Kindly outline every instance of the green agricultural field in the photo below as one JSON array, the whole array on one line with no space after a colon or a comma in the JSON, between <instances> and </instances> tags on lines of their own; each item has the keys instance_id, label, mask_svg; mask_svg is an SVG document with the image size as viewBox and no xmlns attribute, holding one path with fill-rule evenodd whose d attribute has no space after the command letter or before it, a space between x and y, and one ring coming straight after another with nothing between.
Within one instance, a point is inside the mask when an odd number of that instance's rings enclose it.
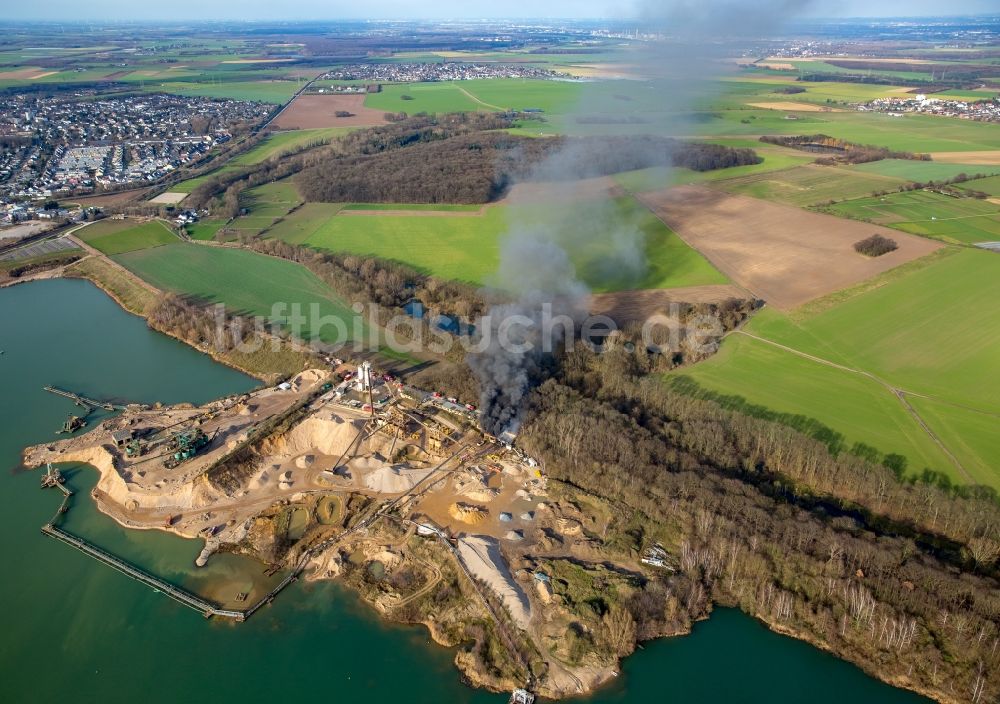
<instances>
[{"instance_id":1,"label":"green agricultural field","mask_svg":"<svg viewBox=\"0 0 1000 704\"><path fill-rule=\"evenodd\" d=\"M921 190L851 200L831 206L827 209L835 214L893 227L910 233L931 237L949 242L970 244L1000 239L1000 205L971 197L959 198Z\"/></svg>"},{"instance_id":2,"label":"green agricultural field","mask_svg":"<svg viewBox=\"0 0 1000 704\"><path fill-rule=\"evenodd\" d=\"M849 449L860 442L884 454L900 454L907 458L907 466L918 472L930 467L946 473L957 481L961 480L940 448L924 433L899 401L881 385L863 376L837 370L751 338L738 335L728 338L719 353L705 362L668 375L668 383L686 393L715 400L726 407L789 425L837 449Z\"/></svg>"},{"instance_id":3,"label":"green agricultural field","mask_svg":"<svg viewBox=\"0 0 1000 704\"><path fill-rule=\"evenodd\" d=\"M468 91L483 103L503 109L523 110L528 109L542 109L545 113L563 114L575 108L582 98L594 95L606 96L613 83L605 82L584 83L523 79L498 79L466 82ZM621 95L631 98L629 86L620 88Z\"/></svg>"},{"instance_id":4,"label":"green agricultural field","mask_svg":"<svg viewBox=\"0 0 1000 704\"><path fill-rule=\"evenodd\" d=\"M961 174L972 177L976 175L988 175L1000 173L1000 167L981 165L967 165L915 160L893 159L886 159L848 167L853 171L892 177L920 183L949 180ZM970 183L969 188L976 188L976 183L982 182L977 180Z\"/></svg>"},{"instance_id":5,"label":"green agricultural field","mask_svg":"<svg viewBox=\"0 0 1000 704\"><path fill-rule=\"evenodd\" d=\"M998 482L997 458L1000 458L1000 434L997 430L1000 415L982 413L956 406L918 397L909 397L909 401L921 417L939 437L946 438L948 447L976 483L995 486Z\"/></svg>"},{"instance_id":6,"label":"green agricultural field","mask_svg":"<svg viewBox=\"0 0 1000 704\"><path fill-rule=\"evenodd\" d=\"M240 206L248 210L248 214L239 216L226 227L233 232L233 237L258 234L270 227L277 221L301 204L302 201L294 184L288 179L247 189L240 194Z\"/></svg>"},{"instance_id":7,"label":"green agricultural field","mask_svg":"<svg viewBox=\"0 0 1000 704\"><path fill-rule=\"evenodd\" d=\"M843 67L821 61L807 60L789 60L788 62L795 66L801 75L814 73L823 74L859 74L883 76L899 79L901 85L917 85L921 82L928 82L932 78L930 66L926 71L899 71L851 67Z\"/></svg>"},{"instance_id":8,"label":"green agricultural field","mask_svg":"<svg viewBox=\"0 0 1000 704\"><path fill-rule=\"evenodd\" d=\"M285 214L293 207L302 202L302 200L294 183L288 180L277 181L245 190L241 195L241 205L249 209L251 216L262 217L279 217Z\"/></svg>"},{"instance_id":9,"label":"green agricultural field","mask_svg":"<svg viewBox=\"0 0 1000 704\"><path fill-rule=\"evenodd\" d=\"M994 253L956 247L891 271L876 280L808 306L789 317L771 309L760 312L745 331L790 348L874 376L870 377L813 361L760 341L735 336L725 342L719 356L676 374L695 380L699 391L741 397L739 403L758 407L755 413L791 414L779 419L807 430L816 428L793 416L811 419L842 436L847 445L862 441L884 454L897 453L908 457L910 469L919 473L926 466L965 481L982 481L1000 488L1000 457L994 425L1000 413L1000 257ZM945 445L958 458L969 477L936 452L914 418L907 425L905 409L890 389L882 383L908 392L906 398Z\"/></svg>"},{"instance_id":10,"label":"green agricultural field","mask_svg":"<svg viewBox=\"0 0 1000 704\"><path fill-rule=\"evenodd\" d=\"M354 315L347 304L306 268L294 263L245 250L184 243L177 244L118 255L115 260L156 287L211 303L223 303L230 313L270 317L276 311L275 321L286 323L295 303L308 319L314 303L318 314L342 321L350 335ZM333 323L314 331L307 321L302 331L305 338L312 338L318 331L321 341L331 344L344 340ZM286 308L274 310L275 304L285 304Z\"/></svg>"},{"instance_id":11,"label":"green agricultural field","mask_svg":"<svg viewBox=\"0 0 1000 704\"><path fill-rule=\"evenodd\" d=\"M226 221L222 219L205 219L186 226L187 233L192 239L205 241L214 239L215 233L225 225Z\"/></svg>"},{"instance_id":12,"label":"green agricultural field","mask_svg":"<svg viewBox=\"0 0 1000 704\"><path fill-rule=\"evenodd\" d=\"M807 306L797 330L761 327L757 331L787 344L821 355L830 350L897 386L978 409L1000 412L1000 394L993 384L983 381L1000 379L1000 255L972 248L954 250L924 260L911 267L893 271L878 280L884 284L854 295L848 291L837 304L823 310L823 305Z\"/></svg>"},{"instance_id":13,"label":"green agricultural field","mask_svg":"<svg viewBox=\"0 0 1000 704\"><path fill-rule=\"evenodd\" d=\"M347 211L404 211L457 212L478 212L484 209L484 206L477 204L414 204L410 203L404 204L376 203L352 203L343 206L342 210Z\"/></svg>"},{"instance_id":14,"label":"green agricultural field","mask_svg":"<svg viewBox=\"0 0 1000 704\"><path fill-rule=\"evenodd\" d=\"M295 213L269 234L280 238L287 229L295 232L301 228L311 227L311 232L299 241L310 246L333 251L372 255L400 261L437 276L480 284L496 269L499 258L499 236L506 228L504 208L489 207L482 216L472 215L411 216L405 215L337 216L318 219L329 211L303 208Z\"/></svg>"},{"instance_id":15,"label":"green agricultural field","mask_svg":"<svg viewBox=\"0 0 1000 704\"><path fill-rule=\"evenodd\" d=\"M993 177L971 181L965 184L961 184L959 187L967 189L986 193L991 196L1000 197L1000 176L993 176ZM1000 172L1000 167L979 167L985 169L990 168Z\"/></svg>"},{"instance_id":16,"label":"green agricultural field","mask_svg":"<svg viewBox=\"0 0 1000 704\"><path fill-rule=\"evenodd\" d=\"M236 80L200 82L187 82L177 81L145 83L141 88L147 92L163 92L188 96L222 98L280 104L287 102L301 86L299 82L292 80L270 79L272 80Z\"/></svg>"},{"instance_id":17,"label":"green agricultural field","mask_svg":"<svg viewBox=\"0 0 1000 704\"><path fill-rule=\"evenodd\" d=\"M482 111L541 109L546 113L564 114L576 105L582 94L603 95L612 90L608 82L585 83L528 79L488 79L484 80L397 84L384 85L382 92L366 95L365 105L370 108L395 112L401 111L409 113L422 112L438 113L462 111ZM617 85L615 91L624 94L636 91L633 86Z\"/></svg>"},{"instance_id":18,"label":"green agricultural field","mask_svg":"<svg viewBox=\"0 0 1000 704\"><path fill-rule=\"evenodd\" d=\"M819 131L831 136L858 143L879 145L894 149L918 153L933 152L959 152L1000 149L1000 131L992 124L951 118L917 114L909 114L896 118L879 113L844 112L840 113L820 113L826 124Z\"/></svg>"},{"instance_id":19,"label":"green agricultural field","mask_svg":"<svg viewBox=\"0 0 1000 704\"><path fill-rule=\"evenodd\" d=\"M719 83L723 92L692 109L677 113L663 98L679 88L673 80L569 82L513 79L386 85L381 93L367 95L365 105L375 109L406 113L538 108L544 121L525 121L514 131L524 135L579 134L629 134L650 133L692 137L732 137L741 135L823 133L851 141L917 152L937 152L1000 149L1000 135L993 125L949 118L909 114L897 119L884 114L856 111L849 105L892 94L897 86L875 86L847 83L799 83L790 77L746 74ZM798 102L836 106L840 111L822 112L772 110L750 107L749 103ZM775 92L788 86L805 87L807 92L791 95ZM787 119L790 111L797 119Z\"/></svg>"},{"instance_id":20,"label":"green agricultural field","mask_svg":"<svg viewBox=\"0 0 1000 704\"><path fill-rule=\"evenodd\" d=\"M674 134L710 137L725 136L772 134L808 134L821 133L853 142L883 146L893 149L918 153L931 152L962 152L1000 149L1000 130L991 124L951 118L912 114L894 118L885 114L847 110L840 112L797 112L797 120L788 120L786 111L757 109L708 110L689 117L687 123L676 117L666 122L665 131Z\"/></svg>"},{"instance_id":21,"label":"green agricultural field","mask_svg":"<svg viewBox=\"0 0 1000 704\"><path fill-rule=\"evenodd\" d=\"M83 241L105 254L110 256L132 251L158 247L178 242L178 237L159 221L152 221L139 224L131 220L103 220L79 230L77 234Z\"/></svg>"},{"instance_id":22,"label":"green agricultural field","mask_svg":"<svg viewBox=\"0 0 1000 704\"><path fill-rule=\"evenodd\" d=\"M801 206L817 205L831 201L866 196L877 191L897 188L905 182L901 179L855 171L842 167L813 165L809 164L779 171L753 173L747 176L723 180L717 183L718 187L733 193Z\"/></svg>"},{"instance_id":23,"label":"green agricultural field","mask_svg":"<svg viewBox=\"0 0 1000 704\"><path fill-rule=\"evenodd\" d=\"M267 237L283 240L291 244L302 245L332 218L346 206L341 204L319 203L305 203L290 216L273 225L268 231Z\"/></svg>"},{"instance_id":24,"label":"green agricultural field","mask_svg":"<svg viewBox=\"0 0 1000 704\"><path fill-rule=\"evenodd\" d=\"M839 105L854 103L867 102L876 98L898 96L898 86L837 82L798 82L794 76L763 75L742 74L722 81L724 96L733 98L735 103L764 102L797 102L826 105L831 103ZM780 90L791 87L805 90L800 93L787 94Z\"/></svg>"},{"instance_id":25,"label":"green agricultural field","mask_svg":"<svg viewBox=\"0 0 1000 704\"><path fill-rule=\"evenodd\" d=\"M598 291L638 288L662 288L723 283L728 281L699 254L689 247L647 210L631 198L581 204L571 219L558 221L546 206L489 206L480 214L450 213L437 216L393 214L371 215L335 215L343 206L307 203L268 232L268 236L332 251L372 255L400 261L439 277L481 284L489 281L498 267L502 236L512 227L545 227L571 242L573 234L581 228L601 228L611 234L616 226L632 228L644 239L648 269L640 280L632 280L622 274L605 270L609 249L615 246L610 238L588 251L570 247L571 256L578 267L580 276Z\"/></svg>"},{"instance_id":26,"label":"green agricultural field","mask_svg":"<svg viewBox=\"0 0 1000 704\"><path fill-rule=\"evenodd\" d=\"M335 128L310 129L279 132L271 135L253 148L231 160L228 164L235 166L246 166L258 164L266 160L306 146L327 143L333 139L349 132L352 128Z\"/></svg>"},{"instance_id":27,"label":"green agricultural field","mask_svg":"<svg viewBox=\"0 0 1000 704\"><path fill-rule=\"evenodd\" d=\"M746 140L714 140L732 146L753 148L763 160L760 164L734 167L703 172L699 172L681 168L674 169L657 167L618 174L613 177L617 183L627 190L634 193L657 190L670 185L692 184L721 181L788 169L811 163L814 157L793 150L780 148L771 148L758 142L750 142Z\"/></svg>"},{"instance_id":28,"label":"green agricultural field","mask_svg":"<svg viewBox=\"0 0 1000 704\"><path fill-rule=\"evenodd\" d=\"M419 112L436 113L487 110L492 109L478 103L463 89L463 85L472 82L468 81L463 83L449 82L415 83L384 85L381 92L368 94L365 99L365 107L390 112L404 112L411 114Z\"/></svg>"},{"instance_id":29,"label":"green agricultural field","mask_svg":"<svg viewBox=\"0 0 1000 704\"><path fill-rule=\"evenodd\" d=\"M205 174L182 181L170 187L170 191L175 192L190 193L201 184L224 171L233 171L238 167L226 165Z\"/></svg>"}]
</instances>

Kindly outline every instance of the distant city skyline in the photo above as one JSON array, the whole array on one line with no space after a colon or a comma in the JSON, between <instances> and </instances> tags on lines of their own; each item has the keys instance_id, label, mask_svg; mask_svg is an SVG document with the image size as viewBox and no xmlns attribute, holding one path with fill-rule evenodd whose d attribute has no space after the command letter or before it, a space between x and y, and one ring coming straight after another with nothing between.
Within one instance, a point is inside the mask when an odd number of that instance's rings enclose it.
<instances>
[{"instance_id":1,"label":"distant city skyline","mask_svg":"<svg viewBox=\"0 0 1000 704\"><path fill-rule=\"evenodd\" d=\"M507 18L566 19L627 19L637 13L638 2L611 2L607 0L548 0L544 1L512 0L502 3L485 0L440 0L430 3L404 2L400 0L374 0L368 3L314 0L297 0L292 3L277 4L270 0L219 0L209 3L198 0L176 0L168 5L153 3L125 3L120 0L92 0L84 4L73 0L44 0L36 3L17 2L8 4L0 10L0 20L81 20L86 21L143 20L249 20L274 21L360 19L503 19ZM787 3L791 11L801 17L923 17L983 14L991 13L999 15L995 0L956 0L945 5L933 0L805 0L799 4L792 0ZM668 2L656 3L657 10L666 10L672 5L690 4L691 0ZM730 0L719 5L741 4L740 0Z\"/></svg>"}]
</instances>

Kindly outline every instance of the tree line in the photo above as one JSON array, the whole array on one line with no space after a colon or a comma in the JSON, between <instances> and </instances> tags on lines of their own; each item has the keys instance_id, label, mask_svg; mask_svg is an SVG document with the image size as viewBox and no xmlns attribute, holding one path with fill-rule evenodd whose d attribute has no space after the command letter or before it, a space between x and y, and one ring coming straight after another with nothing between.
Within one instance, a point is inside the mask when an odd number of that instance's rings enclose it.
<instances>
[{"instance_id":1,"label":"tree line","mask_svg":"<svg viewBox=\"0 0 1000 704\"><path fill-rule=\"evenodd\" d=\"M904 151L893 150L880 146L855 143L821 134L811 135L765 135L760 137L761 142L808 151L821 151L836 152L828 156L817 159L815 163L820 165L849 164L857 164L888 159L897 159L930 161L930 154L920 154Z\"/></svg>"},{"instance_id":2,"label":"tree line","mask_svg":"<svg viewBox=\"0 0 1000 704\"><path fill-rule=\"evenodd\" d=\"M1000 512L994 491L980 487L958 489L901 479L890 468L847 453L832 455L825 445L790 428L721 408L716 404L674 392L657 377L646 375L642 354L611 339L601 355L579 345L561 359L558 369L534 394L517 443L543 462L551 477L620 505L616 528L633 554L655 540L667 547L679 563L678 575L653 578L627 603L641 638L666 633L710 609L712 603L728 604L825 647L883 679L931 693L942 700L986 701L1000 690L1000 606L997 561L1000 551Z\"/></svg>"},{"instance_id":3,"label":"tree line","mask_svg":"<svg viewBox=\"0 0 1000 704\"><path fill-rule=\"evenodd\" d=\"M604 176L643 168L672 166L704 171L758 163L762 160L752 149L688 142L662 137L578 137L528 138L499 131L492 127L457 133L420 127L399 135L382 150L365 149L331 158L314 157L315 163L303 169L295 179L304 198L311 201L354 202L487 203L501 198L513 182L529 180L561 180ZM358 146L370 146L364 140Z\"/></svg>"},{"instance_id":4,"label":"tree line","mask_svg":"<svg viewBox=\"0 0 1000 704\"><path fill-rule=\"evenodd\" d=\"M676 166L701 171L759 163L761 158L751 149L689 142L660 137L597 137L532 139L505 132L515 123L512 115L493 113L460 113L436 116L419 115L386 125L353 132L323 147L305 149L250 166L219 172L197 185L184 204L190 208L210 208L215 214L233 217L240 213L240 194L245 189L295 175L300 192L307 201L350 202L486 203L502 197L513 181L531 179L561 179L603 175L656 166Z\"/></svg>"}]
</instances>

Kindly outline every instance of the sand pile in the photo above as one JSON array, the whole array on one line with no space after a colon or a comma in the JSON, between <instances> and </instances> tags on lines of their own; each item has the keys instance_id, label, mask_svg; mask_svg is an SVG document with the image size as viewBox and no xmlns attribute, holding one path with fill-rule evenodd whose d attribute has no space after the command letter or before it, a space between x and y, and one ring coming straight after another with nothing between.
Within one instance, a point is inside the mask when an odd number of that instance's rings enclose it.
<instances>
[{"instance_id":1,"label":"sand pile","mask_svg":"<svg viewBox=\"0 0 1000 704\"><path fill-rule=\"evenodd\" d=\"M358 472L363 473L379 469L384 466L384 463L371 457L355 457L342 466Z\"/></svg>"},{"instance_id":2,"label":"sand pile","mask_svg":"<svg viewBox=\"0 0 1000 704\"><path fill-rule=\"evenodd\" d=\"M376 492L394 494L408 491L429 475L430 469L407 469L397 466L387 466L383 465L368 474L365 478L366 487ZM351 465L353 469L355 465L353 461Z\"/></svg>"},{"instance_id":3,"label":"sand pile","mask_svg":"<svg viewBox=\"0 0 1000 704\"><path fill-rule=\"evenodd\" d=\"M325 377L325 373L317 369L310 369L302 372L292 379L290 383L293 390L300 391L314 385Z\"/></svg>"},{"instance_id":4,"label":"sand pile","mask_svg":"<svg viewBox=\"0 0 1000 704\"><path fill-rule=\"evenodd\" d=\"M26 457L28 466L37 466L47 461L68 462L80 462L92 465L100 472L100 478L95 489L105 494L109 502L123 507L132 506L136 509L182 509L192 507L198 503L194 483L184 483L166 492L158 488L152 491L138 487L137 485L124 479L115 467L115 457L103 446L93 447L70 451L49 457L46 453L40 453L38 457Z\"/></svg>"},{"instance_id":5,"label":"sand pile","mask_svg":"<svg viewBox=\"0 0 1000 704\"><path fill-rule=\"evenodd\" d=\"M508 565L501 553L498 541L494 538L473 535L458 540L458 550L462 560L473 575L485 581L500 597L516 623L523 628L527 628L531 618L531 607L527 597L515 581Z\"/></svg>"},{"instance_id":6,"label":"sand pile","mask_svg":"<svg viewBox=\"0 0 1000 704\"><path fill-rule=\"evenodd\" d=\"M475 502L484 503L490 502L498 496L500 490L486 488L481 486L471 485L461 490L461 495L466 497Z\"/></svg>"},{"instance_id":7,"label":"sand pile","mask_svg":"<svg viewBox=\"0 0 1000 704\"><path fill-rule=\"evenodd\" d=\"M288 433L265 444L262 450L263 454L289 457L314 452L335 457L341 455L354 440L365 421L346 423L331 416L324 417L312 416L304 420Z\"/></svg>"},{"instance_id":8,"label":"sand pile","mask_svg":"<svg viewBox=\"0 0 1000 704\"><path fill-rule=\"evenodd\" d=\"M547 582L540 581L536 581L536 590L540 599L544 604L548 604L552 601L553 593L551 585Z\"/></svg>"},{"instance_id":9,"label":"sand pile","mask_svg":"<svg viewBox=\"0 0 1000 704\"><path fill-rule=\"evenodd\" d=\"M310 454L299 456L295 461L295 464L298 468L303 469L309 468L314 464L315 460L315 456Z\"/></svg>"},{"instance_id":10,"label":"sand pile","mask_svg":"<svg viewBox=\"0 0 1000 704\"><path fill-rule=\"evenodd\" d=\"M453 503L449 508L449 515L455 519L471 525L478 525L485 521L488 516L488 508L462 503Z\"/></svg>"}]
</instances>

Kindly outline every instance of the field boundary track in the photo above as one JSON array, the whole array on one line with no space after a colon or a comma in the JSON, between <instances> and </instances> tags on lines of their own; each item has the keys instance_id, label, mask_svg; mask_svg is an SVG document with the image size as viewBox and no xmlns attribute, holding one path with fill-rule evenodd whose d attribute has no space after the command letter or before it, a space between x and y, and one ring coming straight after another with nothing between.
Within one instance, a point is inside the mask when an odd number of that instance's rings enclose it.
<instances>
[{"instance_id":1,"label":"field boundary track","mask_svg":"<svg viewBox=\"0 0 1000 704\"><path fill-rule=\"evenodd\" d=\"M460 92L461 92L474 102L485 107L501 111L508 110L506 108L485 102L462 86L457 86Z\"/></svg>"},{"instance_id":2,"label":"field boundary track","mask_svg":"<svg viewBox=\"0 0 1000 704\"><path fill-rule=\"evenodd\" d=\"M976 484L975 480L956 456L930 427L907 400L907 395L944 403L950 403L932 396L908 391L894 386L872 373L865 370L853 368L797 349L740 329L729 331L726 336L734 334L742 335L819 364L868 378L886 389L893 394L918 425L942 451L949 459L964 479L970 484ZM966 408L972 411L989 415L993 414L973 408Z\"/></svg>"}]
</instances>

